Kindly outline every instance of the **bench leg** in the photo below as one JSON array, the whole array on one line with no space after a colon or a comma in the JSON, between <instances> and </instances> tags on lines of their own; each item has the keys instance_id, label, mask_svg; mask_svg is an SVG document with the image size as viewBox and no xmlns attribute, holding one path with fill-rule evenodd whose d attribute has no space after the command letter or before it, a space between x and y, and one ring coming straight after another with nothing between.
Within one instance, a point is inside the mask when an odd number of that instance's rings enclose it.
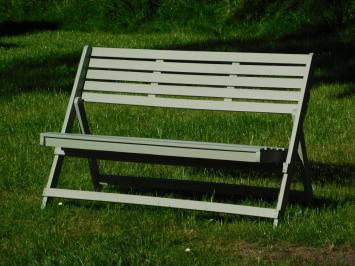
<instances>
[{"instance_id":1,"label":"bench leg","mask_svg":"<svg viewBox=\"0 0 355 266\"><path fill-rule=\"evenodd\" d=\"M76 113L79 123L80 129L83 134L91 134L91 133L88 122L82 99L77 97L74 101L74 105ZM99 167L96 159L92 158L88 158L88 162L91 176L93 184L95 191L99 191L101 188L101 186L99 182Z\"/></svg>"},{"instance_id":2,"label":"bench leg","mask_svg":"<svg viewBox=\"0 0 355 266\"><path fill-rule=\"evenodd\" d=\"M311 182L311 172L309 166L308 160L305 143L304 137L303 133L301 134L300 135L300 139L298 147L298 157L302 165L302 175L304 188L305 196L308 202L311 202L313 198L313 192Z\"/></svg>"},{"instance_id":3,"label":"bench leg","mask_svg":"<svg viewBox=\"0 0 355 266\"><path fill-rule=\"evenodd\" d=\"M277 209L278 216L277 214L277 218L274 219L274 227L276 227L278 223L280 216L283 215L284 210L287 202L290 189L291 177L289 173L289 168L288 171L284 173L283 174L281 185L278 197L276 211Z\"/></svg>"},{"instance_id":4,"label":"bench leg","mask_svg":"<svg viewBox=\"0 0 355 266\"><path fill-rule=\"evenodd\" d=\"M50 173L47 184L46 189L53 188L57 187L59 177L63 163L64 159L64 157L65 156L56 154L54 158L50 172ZM42 200L42 204L41 207L43 210L46 206L48 199L48 197L44 196Z\"/></svg>"},{"instance_id":5,"label":"bench leg","mask_svg":"<svg viewBox=\"0 0 355 266\"><path fill-rule=\"evenodd\" d=\"M96 159L90 158L88 159L88 163L92 180L95 191L99 191L101 190L101 186L99 182L99 170L98 165Z\"/></svg>"}]
</instances>

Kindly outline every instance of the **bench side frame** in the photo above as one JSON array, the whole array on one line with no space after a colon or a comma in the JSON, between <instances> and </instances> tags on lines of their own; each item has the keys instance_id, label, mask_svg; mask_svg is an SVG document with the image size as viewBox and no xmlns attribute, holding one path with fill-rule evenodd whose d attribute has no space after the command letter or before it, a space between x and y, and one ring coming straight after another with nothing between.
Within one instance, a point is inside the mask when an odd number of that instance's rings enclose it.
<instances>
[{"instance_id":1,"label":"bench side frame","mask_svg":"<svg viewBox=\"0 0 355 266\"><path fill-rule=\"evenodd\" d=\"M312 60L314 54L310 52L307 64L307 76L304 76L304 85L301 91L301 96L298 105L297 112L293 116L293 125L286 160L283 166L283 174L276 208L280 215L284 212L290 189L290 185L292 178L296 156L300 159L303 170L303 180L305 196L311 202L313 195L311 184L311 175L308 163L308 159L304 137L303 125L307 110L310 95L310 91L312 84L312 80L314 68L314 64ZM274 226L277 226L278 222L278 218L274 220Z\"/></svg>"},{"instance_id":2,"label":"bench side frame","mask_svg":"<svg viewBox=\"0 0 355 266\"><path fill-rule=\"evenodd\" d=\"M73 126L76 113L75 106L75 98L81 96L84 85L85 79L89 64L90 58L92 52L92 48L86 44L82 52L73 86L66 113L61 131L61 133L67 133L71 132ZM62 167L64 159L64 152L59 149L55 149L55 154L48 179L46 187L48 189L57 187L59 177ZM98 175L98 169L97 164L95 160L89 160L90 171L94 182L97 175ZM44 196L42 202L41 208L44 209L48 200L48 197ZM85 133L84 128L81 127L83 133ZM82 123L79 122L81 126Z\"/></svg>"}]
</instances>

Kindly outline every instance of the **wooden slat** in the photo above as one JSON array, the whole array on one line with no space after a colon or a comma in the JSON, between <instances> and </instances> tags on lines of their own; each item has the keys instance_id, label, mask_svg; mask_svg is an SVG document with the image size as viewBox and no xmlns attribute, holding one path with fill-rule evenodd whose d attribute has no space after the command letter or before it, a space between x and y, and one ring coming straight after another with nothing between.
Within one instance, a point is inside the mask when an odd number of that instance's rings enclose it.
<instances>
[{"instance_id":1,"label":"wooden slat","mask_svg":"<svg viewBox=\"0 0 355 266\"><path fill-rule=\"evenodd\" d=\"M52 188L46 188L43 192L43 196L48 197L53 197L88 200L103 201L122 203L126 203L142 205L156 206L177 208L207 211L224 213L248 215L260 217L273 218L278 218L278 212L276 209L268 208L247 206L222 203L209 202L190 200L147 196L124 194L115 193L99 192L85 191L64 189Z\"/></svg>"},{"instance_id":2,"label":"wooden slat","mask_svg":"<svg viewBox=\"0 0 355 266\"><path fill-rule=\"evenodd\" d=\"M281 148L260 146L253 146L236 144L216 143L163 139L154 139L131 137L120 137L80 134L65 134L48 132L41 134L40 139L41 145L56 147L63 155L67 154L69 148L82 151L89 151L91 157L95 157L93 152L100 152L128 154L144 154L148 156L168 156L171 158L196 158L208 160L214 159L222 161L234 161L272 163L278 163L283 161L286 154L285 148ZM112 157L119 158L120 154ZM129 157L125 156L126 160Z\"/></svg>"},{"instance_id":3,"label":"wooden slat","mask_svg":"<svg viewBox=\"0 0 355 266\"><path fill-rule=\"evenodd\" d=\"M139 154L161 156L165 156L187 158L194 158L216 160L231 161L254 162L260 162L260 151L255 149L256 150L249 149L249 151L241 150L213 149L189 147L175 146L153 145L136 143L118 142L94 141L83 138L79 139L62 138L61 135L59 138L47 136L44 142L46 146L59 147L63 149L72 149L81 150L100 151L122 153Z\"/></svg>"},{"instance_id":4,"label":"wooden slat","mask_svg":"<svg viewBox=\"0 0 355 266\"><path fill-rule=\"evenodd\" d=\"M94 68L117 69L131 70L152 71L175 72L194 73L217 74L231 74L254 75L263 75L286 76L304 76L306 73L304 66L279 66L271 65L267 66L263 65L241 65L202 63L165 62L133 60L107 59L91 58L89 67Z\"/></svg>"},{"instance_id":5,"label":"wooden slat","mask_svg":"<svg viewBox=\"0 0 355 266\"><path fill-rule=\"evenodd\" d=\"M89 69L87 73L87 79L103 80L122 81L145 82L167 83L172 84L183 84L200 85L229 86L252 87L281 88L301 88L305 85L303 79L289 78L272 78L250 77L238 77L222 76L200 75L165 74L155 73L146 73L122 71L96 70Z\"/></svg>"},{"instance_id":6,"label":"wooden slat","mask_svg":"<svg viewBox=\"0 0 355 266\"><path fill-rule=\"evenodd\" d=\"M71 133L65 133L65 134L53 132L40 133L40 141L41 145L45 145L47 138L69 139L76 140L84 140L98 142L121 143L132 144L145 145L156 146L179 147L189 148L204 149L214 150L237 151L250 152L255 153L265 149L276 150L284 150L284 148L272 147L258 146L248 145L234 144L218 143L210 142L190 141L182 140L160 139L151 138L131 137L114 136L94 135Z\"/></svg>"},{"instance_id":7,"label":"wooden slat","mask_svg":"<svg viewBox=\"0 0 355 266\"><path fill-rule=\"evenodd\" d=\"M255 112L276 113L293 113L297 107L297 104L269 103L243 102L231 102L207 100L200 100L182 99L153 97L139 96L116 95L112 94L106 94L85 92L81 95L83 99L88 102L109 103L119 104L136 105L151 106L162 107L181 108L205 110L235 111Z\"/></svg>"},{"instance_id":8,"label":"wooden slat","mask_svg":"<svg viewBox=\"0 0 355 266\"><path fill-rule=\"evenodd\" d=\"M289 54L255 53L224 52L187 51L161 50L139 49L108 48L94 47L93 49L92 56L97 57L123 58L142 59L180 60L191 61L231 62L239 62L262 63L289 64L306 64L309 57L309 54Z\"/></svg>"},{"instance_id":9,"label":"wooden slat","mask_svg":"<svg viewBox=\"0 0 355 266\"><path fill-rule=\"evenodd\" d=\"M126 93L136 93L149 94L162 95L185 96L210 97L244 99L274 100L294 101L298 101L300 96L300 91L294 91L271 90L249 89L224 88L216 87L202 87L184 86L162 85L139 84L129 83L87 81L85 81L84 90L89 91L117 92Z\"/></svg>"},{"instance_id":10,"label":"wooden slat","mask_svg":"<svg viewBox=\"0 0 355 266\"><path fill-rule=\"evenodd\" d=\"M136 153L150 155L186 158L215 159L227 161L260 162L265 163L275 163L284 161L287 151L283 148L234 144L218 143L164 139L155 139L132 137L109 136L66 133L66 134L48 132L41 134L40 139L41 145L57 147L63 155L67 153L61 149L69 149L86 150L102 152Z\"/></svg>"}]
</instances>

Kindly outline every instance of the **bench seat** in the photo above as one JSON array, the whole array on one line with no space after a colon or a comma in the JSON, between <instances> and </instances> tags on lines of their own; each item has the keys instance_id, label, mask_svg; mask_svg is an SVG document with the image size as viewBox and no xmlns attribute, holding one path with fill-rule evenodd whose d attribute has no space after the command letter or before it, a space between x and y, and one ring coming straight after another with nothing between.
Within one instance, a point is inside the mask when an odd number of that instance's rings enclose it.
<instances>
[{"instance_id":1,"label":"bench seat","mask_svg":"<svg viewBox=\"0 0 355 266\"><path fill-rule=\"evenodd\" d=\"M41 134L41 145L60 148L65 151L68 150L68 155L75 150L86 151L88 155L91 152L104 152L122 154L140 154L148 156L156 156L188 158L193 158L211 160L265 163L280 163L284 161L287 154L287 149L283 148L229 144L191 141L173 140L148 138L128 137L123 137L96 135L92 135L68 133L55 133L50 132Z\"/></svg>"}]
</instances>

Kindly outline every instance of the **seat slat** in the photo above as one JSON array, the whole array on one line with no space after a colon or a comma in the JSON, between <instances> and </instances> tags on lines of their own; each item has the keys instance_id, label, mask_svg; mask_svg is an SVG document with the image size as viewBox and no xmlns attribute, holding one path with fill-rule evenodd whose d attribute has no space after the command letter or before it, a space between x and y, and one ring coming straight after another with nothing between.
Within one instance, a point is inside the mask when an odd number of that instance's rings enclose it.
<instances>
[{"instance_id":1,"label":"seat slat","mask_svg":"<svg viewBox=\"0 0 355 266\"><path fill-rule=\"evenodd\" d=\"M221 86L259 87L274 88L291 88L295 89L304 87L305 83L303 79L289 78L272 78L250 77L241 77L201 75L164 74L156 73L146 73L122 71L96 70L89 69L87 72L87 79L103 80L122 81L145 82L150 82L174 84L208 85Z\"/></svg>"},{"instance_id":2,"label":"seat slat","mask_svg":"<svg viewBox=\"0 0 355 266\"><path fill-rule=\"evenodd\" d=\"M242 65L220 64L193 63L171 62L165 62L133 60L107 59L91 58L89 66L91 68L120 69L129 70L154 71L175 72L194 73L217 74L231 74L254 75L263 75L286 76L304 76L306 73L306 68L303 66L278 66L272 65L268 66L262 65Z\"/></svg>"},{"instance_id":3,"label":"seat slat","mask_svg":"<svg viewBox=\"0 0 355 266\"><path fill-rule=\"evenodd\" d=\"M234 102L232 101L228 102L224 101L204 100L181 99L156 97L138 96L108 94L84 92L81 98L88 102L107 103L150 106L161 107L181 108L203 110L235 111L271 113L290 114L294 113L298 105L297 104L275 103L245 102Z\"/></svg>"},{"instance_id":4,"label":"seat slat","mask_svg":"<svg viewBox=\"0 0 355 266\"><path fill-rule=\"evenodd\" d=\"M192 141L173 140L161 139L153 139L133 137L119 137L92 135L83 134L55 133L50 132L41 134L41 145L56 147L63 149L74 149L96 151L102 151L109 152L141 154L160 156L165 156L189 158L212 159L230 161L259 162L263 159L263 162L280 162L286 153L286 149L282 148L265 148L261 146L255 146L231 144L219 143L212 143Z\"/></svg>"},{"instance_id":5,"label":"seat slat","mask_svg":"<svg viewBox=\"0 0 355 266\"><path fill-rule=\"evenodd\" d=\"M48 132L46 133L41 133L41 144L45 143L45 138L51 138L79 140L95 141L99 142L120 143L132 144L147 145L162 146L177 147L194 148L201 149L234 151L253 152L257 152L268 148L274 150L281 150L284 148L256 146L250 145L231 144L210 142L202 142L182 140L160 139L149 138L133 137L112 136L98 135L94 135L71 133L64 133Z\"/></svg>"},{"instance_id":6,"label":"seat slat","mask_svg":"<svg viewBox=\"0 0 355 266\"><path fill-rule=\"evenodd\" d=\"M138 93L147 94L164 95L185 96L210 97L244 99L270 100L289 101L298 101L300 96L300 91L290 91L258 89L241 89L231 88L209 87L176 86L170 85L162 85L140 84L126 83L108 82L86 81L84 86L84 90L91 91L113 92L128 93Z\"/></svg>"},{"instance_id":7,"label":"seat slat","mask_svg":"<svg viewBox=\"0 0 355 266\"><path fill-rule=\"evenodd\" d=\"M227 52L216 52L194 51L185 51L163 50L137 49L109 48L104 48L94 47L92 50L92 57L124 58L141 59L155 59L168 60L191 61L200 61L223 62L238 62L261 63L288 64L301 64L305 65L308 61L310 55L304 54L283 54L261 53L249 53Z\"/></svg>"},{"instance_id":8,"label":"seat slat","mask_svg":"<svg viewBox=\"0 0 355 266\"><path fill-rule=\"evenodd\" d=\"M251 162L260 162L260 151L249 151L204 149L189 147L170 146L152 145L145 145L133 143L109 142L99 141L95 141L84 139L77 139L63 138L47 137L44 142L46 146L58 147L70 149L79 149L97 151L127 153L151 155L168 156L188 158L193 158L217 160L221 160Z\"/></svg>"}]
</instances>

